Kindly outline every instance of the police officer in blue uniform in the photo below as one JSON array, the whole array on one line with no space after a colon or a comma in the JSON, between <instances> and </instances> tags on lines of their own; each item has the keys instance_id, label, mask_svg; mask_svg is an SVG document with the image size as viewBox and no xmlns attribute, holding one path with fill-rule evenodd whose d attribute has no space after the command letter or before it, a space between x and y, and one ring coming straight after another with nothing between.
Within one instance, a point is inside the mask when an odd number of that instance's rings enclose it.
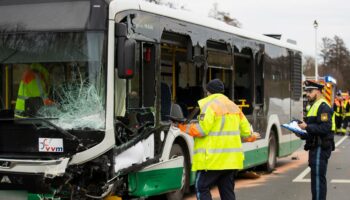
<instances>
[{"instance_id":1,"label":"police officer in blue uniform","mask_svg":"<svg viewBox=\"0 0 350 200\"><path fill-rule=\"evenodd\" d=\"M299 127L307 131L307 137L301 138L306 140L306 145L305 143L304 149L309 152L309 166L311 169L311 182L312 200L325 200L327 193L327 183L326 176L328 161L334 148L334 136L331 131L332 125L332 119L333 111L330 106L327 102L323 97L322 93L323 85L317 83L312 81L305 81L305 89L308 100L311 104L311 108L308 110L307 115L303 121L299 123Z\"/></svg>"}]
</instances>

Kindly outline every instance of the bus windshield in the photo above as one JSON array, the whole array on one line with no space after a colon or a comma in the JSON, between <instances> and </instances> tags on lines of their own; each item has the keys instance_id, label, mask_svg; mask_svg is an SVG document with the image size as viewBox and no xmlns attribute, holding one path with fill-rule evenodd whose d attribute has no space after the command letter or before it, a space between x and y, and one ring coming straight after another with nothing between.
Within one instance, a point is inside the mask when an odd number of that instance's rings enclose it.
<instances>
[{"instance_id":1,"label":"bus windshield","mask_svg":"<svg viewBox=\"0 0 350 200\"><path fill-rule=\"evenodd\" d=\"M104 47L106 38L104 31L57 32L46 32L0 32L0 79L1 83L5 83L0 89L0 97L2 102L1 109L14 110L15 116L20 118L27 117L44 118L52 120L52 123L64 129L88 129L100 130L105 128L106 67Z\"/></svg>"}]
</instances>

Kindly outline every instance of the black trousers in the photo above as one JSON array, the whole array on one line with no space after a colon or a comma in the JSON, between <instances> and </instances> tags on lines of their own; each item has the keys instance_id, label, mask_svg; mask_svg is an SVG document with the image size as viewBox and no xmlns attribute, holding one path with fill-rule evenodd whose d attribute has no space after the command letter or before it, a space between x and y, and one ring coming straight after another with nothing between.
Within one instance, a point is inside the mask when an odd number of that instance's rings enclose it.
<instances>
[{"instance_id":1,"label":"black trousers","mask_svg":"<svg viewBox=\"0 0 350 200\"><path fill-rule=\"evenodd\" d=\"M338 133L342 132L341 131L340 132L342 123L343 119L342 116L335 116L336 131Z\"/></svg>"},{"instance_id":2,"label":"black trousers","mask_svg":"<svg viewBox=\"0 0 350 200\"><path fill-rule=\"evenodd\" d=\"M201 170L203 171L197 171L196 176L195 186L196 190L196 195L198 200L212 200L210 189L211 186L217 185L218 187L221 200L235 200L234 186L234 176L235 170L211 170L207 171Z\"/></svg>"},{"instance_id":3,"label":"black trousers","mask_svg":"<svg viewBox=\"0 0 350 200\"><path fill-rule=\"evenodd\" d=\"M309 165L311 169L311 182L312 200L326 200L327 192L327 185L326 174L327 170L328 160L330 157L332 149L331 148L323 149L319 146L311 150L309 150Z\"/></svg>"},{"instance_id":4,"label":"black trousers","mask_svg":"<svg viewBox=\"0 0 350 200\"><path fill-rule=\"evenodd\" d=\"M348 124L350 120L350 116L345 116L342 122L343 122L343 127L342 128L346 130L348 126Z\"/></svg>"}]
</instances>

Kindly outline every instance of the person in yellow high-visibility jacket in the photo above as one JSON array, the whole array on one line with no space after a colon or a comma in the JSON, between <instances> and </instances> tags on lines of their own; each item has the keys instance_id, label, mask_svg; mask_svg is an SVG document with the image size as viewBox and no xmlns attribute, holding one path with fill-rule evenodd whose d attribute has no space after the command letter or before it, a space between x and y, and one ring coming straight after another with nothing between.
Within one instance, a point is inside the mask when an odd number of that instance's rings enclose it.
<instances>
[{"instance_id":1,"label":"person in yellow high-visibility jacket","mask_svg":"<svg viewBox=\"0 0 350 200\"><path fill-rule=\"evenodd\" d=\"M252 142L261 136L257 133L252 133L250 125L248 121L238 106L224 95L224 84L218 79L214 79L207 84L206 88L208 96L198 101L199 106L201 110L198 123L180 124L178 126L180 130L194 137L194 150L193 155L192 170L196 172L196 176L195 187L198 200L206 200L211 199L210 188L214 184L218 186L220 196L222 200L235 200L234 185L234 174L235 170L243 168L244 155L241 140L241 136L246 141Z\"/></svg>"},{"instance_id":2,"label":"person in yellow high-visibility jacket","mask_svg":"<svg viewBox=\"0 0 350 200\"><path fill-rule=\"evenodd\" d=\"M341 132L345 135L347 130L348 125L350 120L350 101L349 97L346 97L343 102L343 120Z\"/></svg>"},{"instance_id":3,"label":"person in yellow high-visibility jacket","mask_svg":"<svg viewBox=\"0 0 350 200\"><path fill-rule=\"evenodd\" d=\"M335 98L333 107L335 120L335 128L334 133L339 134L343 133L342 132L342 127L343 115L343 100L341 94L341 92L338 92L336 98Z\"/></svg>"},{"instance_id":4,"label":"person in yellow high-visibility jacket","mask_svg":"<svg viewBox=\"0 0 350 200\"><path fill-rule=\"evenodd\" d=\"M35 63L31 64L29 69L25 71L22 77L19 88L16 103L15 111L16 117L27 117L35 115L36 111L43 105L51 105L52 101L48 97L48 90L49 74L47 70L44 66L40 64Z\"/></svg>"}]
</instances>

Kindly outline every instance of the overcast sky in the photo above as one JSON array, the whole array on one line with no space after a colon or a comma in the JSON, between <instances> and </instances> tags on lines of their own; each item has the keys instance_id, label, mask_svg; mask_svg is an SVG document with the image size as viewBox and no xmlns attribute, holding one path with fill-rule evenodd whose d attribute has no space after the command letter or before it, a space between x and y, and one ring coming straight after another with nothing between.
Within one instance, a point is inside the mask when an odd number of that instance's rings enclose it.
<instances>
[{"instance_id":1,"label":"overcast sky","mask_svg":"<svg viewBox=\"0 0 350 200\"><path fill-rule=\"evenodd\" d=\"M169 1L174 2L178 5L185 5L185 8L199 14L207 16L214 3L218 2L218 10L222 11L229 12L231 17L238 19L241 23L243 29L258 33L264 33L281 34L285 39L289 38L297 41L298 45L302 49L304 54L314 56L315 52L315 29L313 23L316 19L319 25L317 30L318 46L320 50L321 40L322 37L328 37L332 38L336 35L340 36L344 41L347 47L350 47L350 0L259 0L163 0L164 2Z\"/></svg>"}]
</instances>

